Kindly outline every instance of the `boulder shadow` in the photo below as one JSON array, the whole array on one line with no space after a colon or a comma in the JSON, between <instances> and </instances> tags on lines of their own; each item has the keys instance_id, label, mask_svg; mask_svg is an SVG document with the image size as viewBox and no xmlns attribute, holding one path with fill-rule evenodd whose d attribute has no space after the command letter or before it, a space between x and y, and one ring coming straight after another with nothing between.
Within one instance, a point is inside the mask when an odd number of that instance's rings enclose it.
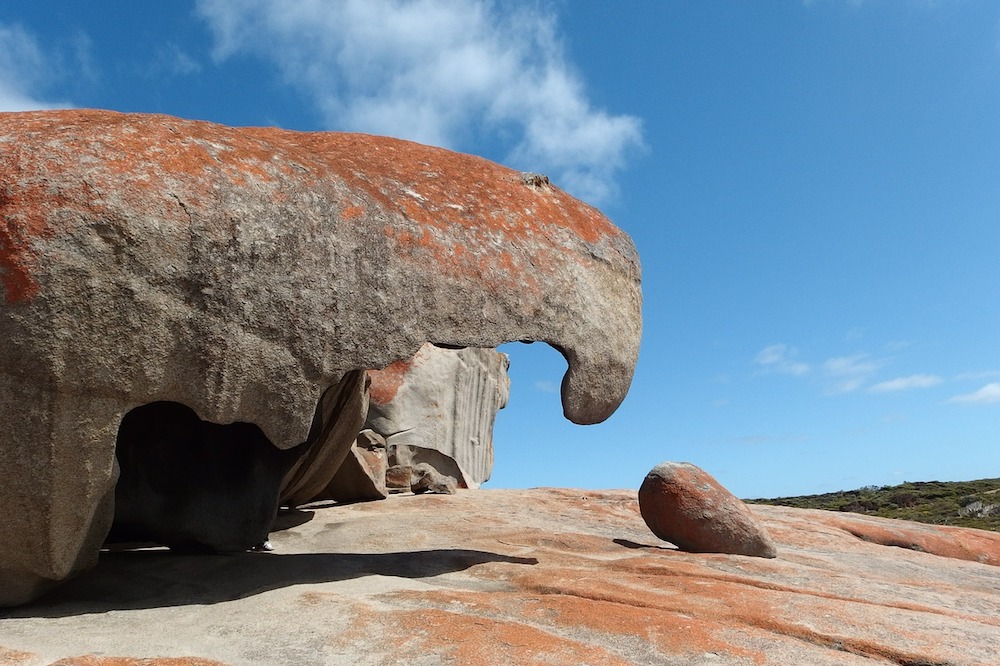
<instances>
[{"instance_id":1,"label":"boulder shadow","mask_svg":"<svg viewBox=\"0 0 1000 666\"><path fill-rule=\"evenodd\" d=\"M360 553L307 553L285 554L251 552L225 555L178 555L165 549L117 552L102 552L97 566L29 605L0 610L0 618L65 617L120 610L147 609L176 606L213 604L240 599L291 585L342 581L370 575L421 578L462 571L480 564L497 563L536 565L538 559L511 556L479 550L445 549L366 554Z\"/></svg>"},{"instance_id":2,"label":"boulder shadow","mask_svg":"<svg viewBox=\"0 0 1000 666\"><path fill-rule=\"evenodd\" d=\"M613 539L613 543L631 549L643 549L662 550L666 551L677 552L679 549L671 544L664 542L667 545L657 545L643 544L620 538Z\"/></svg>"}]
</instances>

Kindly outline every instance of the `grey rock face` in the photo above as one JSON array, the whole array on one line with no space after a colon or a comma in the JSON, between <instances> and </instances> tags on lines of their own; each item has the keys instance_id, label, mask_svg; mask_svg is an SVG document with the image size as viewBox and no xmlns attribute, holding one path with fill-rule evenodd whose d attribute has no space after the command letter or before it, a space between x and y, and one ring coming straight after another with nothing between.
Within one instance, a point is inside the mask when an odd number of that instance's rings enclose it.
<instances>
[{"instance_id":1,"label":"grey rock face","mask_svg":"<svg viewBox=\"0 0 1000 666\"><path fill-rule=\"evenodd\" d=\"M419 463L414 465L394 465L389 467L386 474L387 486L391 492L411 492L415 494L429 493L434 494L455 494L458 486L456 479L440 472L428 463Z\"/></svg>"},{"instance_id":2,"label":"grey rock face","mask_svg":"<svg viewBox=\"0 0 1000 666\"><path fill-rule=\"evenodd\" d=\"M291 470L285 475L280 495L281 503L288 506L294 506L315 500L333 498L328 489L343 463L348 458L365 418L369 403L367 387L370 381L364 371L356 370L349 373L338 383L325 391L317 407L307 443Z\"/></svg>"},{"instance_id":3,"label":"grey rock face","mask_svg":"<svg viewBox=\"0 0 1000 666\"><path fill-rule=\"evenodd\" d=\"M121 420L131 409L164 400L188 406L206 423L252 423L280 450L308 441L322 395L351 372L410 358L426 340L456 347L493 347L510 340L545 340L562 351L570 365L561 390L565 416L580 424L604 420L624 398L634 370L641 328L639 263L631 240L595 210L547 184L526 186L518 173L481 159L397 140L341 133L302 133L256 128L236 129L168 117L77 110L0 114L0 336L5 342L0 364L0 460L4 461L0 486L0 537L6 548L0 567L0 606L26 602L65 577L93 565L114 517L115 443Z\"/></svg>"},{"instance_id":4,"label":"grey rock face","mask_svg":"<svg viewBox=\"0 0 1000 666\"><path fill-rule=\"evenodd\" d=\"M476 488L490 477L493 465L493 429L497 412L506 405L509 396L508 357L492 349L472 348L453 350L425 344L412 359L395 363L383 370L368 372L372 380L368 417L365 426L385 436L393 464L412 465L427 463L440 472L456 479L460 487Z\"/></svg>"},{"instance_id":5,"label":"grey rock face","mask_svg":"<svg viewBox=\"0 0 1000 666\"><path fill-rule=\"evenodd\" d=\"M360 432L354 445L323 494L340 503L348 503L386 499L388 495L386 484L386 473L388 466L388 457L385 440L375 432L367 429Z\"/></svg>"},{"instance_id":6,"label":"grey rock face","mask_svg":"<svg viewBox=\"0 0 1000 666\"><path fill-rule=\"evenodd\" d=\"M638 495L641 515L649 528L656 536L686 551L735 554L769 558L776 558L776 548L769 534L743 502L734 496L705 471L689 463L664 462L653 468L642 483Z\"/></svg>"}]
</instances>

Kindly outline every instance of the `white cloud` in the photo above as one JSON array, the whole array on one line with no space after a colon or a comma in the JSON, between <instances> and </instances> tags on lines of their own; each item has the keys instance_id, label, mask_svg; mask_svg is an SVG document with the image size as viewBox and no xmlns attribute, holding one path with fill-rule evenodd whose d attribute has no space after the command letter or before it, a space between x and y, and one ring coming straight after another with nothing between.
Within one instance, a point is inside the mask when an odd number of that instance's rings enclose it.
<instances>
[{"instance_id":1,"label":"white cloud","mask_svg":"<svg viewBox=\"0 0 1000 666\"><path fill-rule=\"evenodd\" d=\"M803 376L811 371L809 364L795 360L798 353L796 349L785 344L773 344L762 349L755 357L755 363L765 372L774 372L798 376Z\"/></svg>"},{"instance_id":2,"label":"white cloud","mask_svg":"<svg viewBox=\"0 0 1000 666\"><path fill-rule=\"evenodd\" d=\"M54 103L43 101L35 97L34 93L47 76L49 65L35 39L21 27L0 24L0 112L22 111L66 107L66 103Z\"/></svg>"},{"instance_id":3,"label":"white cloud","mask_svg":"<svg viewBox=\"0 0 1000 666\"><path fill-rule=\"evenodd\" d=\"M986 385L974 392L955 396L949 399L947 402L975 404L987 404L1000 402L1000 382L995 382Z\"/></svg>"},{"instance_id":4,"label":"white cloud","mask_svg":"<svg viewBox=\"0 0 1000 666\"><path fill-rule=\"evenodd\" d=\"M943 379L934 375L918 374L905 377L897 378L879 383L874 385L869 388L870 392L881 393L895 392L907 390L932 387L941 383Z\"/></svg>"},{"instance_id":5,"label":"white cloud","mask_svg":"<svg viewBox=\"0 0 1000 666\"><path fill-rule=\"evenodd\" d=\"M858 354L854 355L831 358L824 362L823 368L825 373L832 381L829 391L836 393L845 393L854 391L861 387L875 371L884 365L884 361L872 359L867 354Z\"/></svg>"},{"instance_id":6,"label":"white cloud","mask_svg":"<svg viewBox=\"0 0 1000 666\"><path fill-rule=\"evenodd\" d=\"M197 9L213 31L217 61L246 53L274 63L285 80L302 90L322 112L330 128L386 134L458 149L480 143L500 143L511 167L548 173L555 183L586 199L598 202L614 194L614 175L623 167L629 151L642 146L641 123L636 117L611 114L590 105L580 76L566 60L552 14L544 12L542 3L502 3L491 0L294 0L278 3L261 0L198 0Z\"/></svg>"}]
</instances>

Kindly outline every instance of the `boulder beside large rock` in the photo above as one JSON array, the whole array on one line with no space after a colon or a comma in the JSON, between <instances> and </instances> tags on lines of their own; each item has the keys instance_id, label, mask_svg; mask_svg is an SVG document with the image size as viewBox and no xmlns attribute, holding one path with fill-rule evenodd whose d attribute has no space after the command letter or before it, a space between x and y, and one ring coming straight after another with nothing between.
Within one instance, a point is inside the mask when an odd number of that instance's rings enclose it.
<instances>
[{"instance_id":1,"label":"boulder beside large rock","mask_svg":"<svg viewBox=\"0 0 1000 666\"><path fill-rule=\"evenodd\" d=\"M640 488L638 496L641 515L649 528L656 536L688 552L705 552L734 554L768 558L776 557L777 551L771 537L742 501L734 496L705 471L689 463L665 462L653 468L646 477Z\"/></svg>"}]
</instances>

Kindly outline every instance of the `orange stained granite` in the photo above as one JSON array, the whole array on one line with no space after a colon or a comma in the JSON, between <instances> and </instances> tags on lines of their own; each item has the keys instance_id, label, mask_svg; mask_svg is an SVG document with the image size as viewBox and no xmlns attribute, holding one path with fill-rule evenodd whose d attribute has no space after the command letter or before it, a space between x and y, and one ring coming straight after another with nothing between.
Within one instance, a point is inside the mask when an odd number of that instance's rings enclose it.
<instances>
[{"instance_id":1,"label":"orange stained granite","mask_svg":"<svg viewBox=\"0 0 1000 666\"><path fill-rule=\"evenodd\" d=\"M368 374L371 379L369 390L369 399L379 405L386 405L394 399L412 365L412 360L400 360L394 362L382 369L368 370Z\"/></svg>"},{"instance_id":2,"label":"orange stained granite","mask_svg":"<svg viewBox=\"0 0 1000 666\"><path fill-rule=\"evenodd\" d=\"M123 208L154 213L159 219L189 225L191 211L210 210L222 190L261 190L276 205L317 192L328 193L334 213L346 223L383 225L382 232L403 256L414 251L461 275L530 274L511 253L512 244L527 249L532 266L544 269L564 235L591 244L622 239L625 235L597 210L547 183L481 158L392 138L336 132L306 133L270 128L235 128L159 115L122 114L94 109L0 114L0 274L9 304L29 300L39 290L31 271L39 257L33 241L53 236L70 219L115 217ZM401 216L405 225L386 217Z\"/></svg>"}]
</instances>

